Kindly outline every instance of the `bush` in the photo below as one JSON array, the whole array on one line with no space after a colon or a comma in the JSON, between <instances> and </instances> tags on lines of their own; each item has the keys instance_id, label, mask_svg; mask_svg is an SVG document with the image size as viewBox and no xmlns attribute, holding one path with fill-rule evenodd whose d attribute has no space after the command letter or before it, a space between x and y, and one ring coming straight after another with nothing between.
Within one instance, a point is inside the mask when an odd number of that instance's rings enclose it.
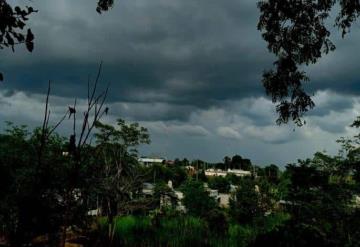
<instances>
[{"instance_id":1,"label":"bush","mask_svg":"<svg viewBox=\"0 0 360 247\"><path fill-rule=\"evenodd\" d=\"M253 227L246 225L239 225L235 224L237 225L231 225L229 229L229 238L230 246L238 246L240 247L247 246L256 239L256 231Z\"/></svg>"},{"instance_id":2,"label":"bush","mask_svg":"<svg viewBox=\"0 0 360 247\"><path fill-rule=\"evenodd\" d=\"M204 246L207 238L207 231L206 222L199 218L188 216L177 216L160 218L160 223L156 227L152 225L150 217L142 217L126 216L124 217L117 217L115 220L115 233L112 247L113 246L172 246L176 247L187 246ZM100 218L98 221L98 233L94 233L94 236L101 236L101 239L98 239L98 246L108 246L107 238L108 230L108 222L106 218Z\"/></svg>"},{"instance_id":3,"label":"bush","mask_svg":"<svg viewBox=\"0 0 360 247\"><path fill-rule=\"evenodd\" d=\"M215 189L219 191L221 193L228 193L230 189L230 183L228 179L220 176L216 176L211 178L210 178L208 182L209 186L211 189Z\"/></svg>"},{"instance_id":4,"label":"bush","mask_svg":"<svg viewBox=\"0 0 360 247\"><path fill-rule=\"evenodd\" d=\"M251 224L256 218L260 217L264 217L264 212L265 214L264 208L262 208L260 204L261 200L260 193L256 191L255 186L256 185L254 181L249 179L243 179L240 185L237 189L235 193L231 197L229 202L230 208L230 214L234 220L238 223L243 224Z\"/></svg>"},{"instance_id":5,"label":"bush","mask_svg":"<svg viewBox=\"0 0 360 247\"><path fill-rule=\"evenodd\" d=\"M193 246L203 246L206 238L206 223L199 218L189 216L185 216L187 217L166 218L161 221L161 225L157 232L157 235L159 239L157 246Z\"/></svg>"},{"instance_id":6,"label":"bush","mask_svg":"<svg viewBox=\"0 0 360 247\"><path fill-rule=\"evenodd\" d=\"M150 244L153 242L152 237L154 237L155 233L153 230L149 217L143 217L125 216L123 217L116 217L114 220L115 227L114 232L113 246L145 246ZM98 241L102 244L99 245L101 246L108 243L108 222L107 218L103 217L98 220L97 226L100 238ZM141 236L141 238L138 237Z\"/></svg>"},{"instance_id":7,"label":"bush","mask_svg":"<svg viewBox=\"0 0 360 247\"><path fill-rule=\"evenodd\" d=\"M205 219L208 225L208 227L212 233L213 234L217 236L225 235L228 231L228 223L227 218L224 212L219 209L212 209L205 217Z\"/></svg>"},{"instance_id":8,"label":"bush","mask_svg":"<svg viewBox=\"0 0 360 247\"><path fill-rule=\"evenodd\" d=\"M200 182L190 179L184 184L182 190L184 194L183 203L187 210L188 214L193 216L202 217L206 215L209 211L216 207L216 203L214 199L213 198L209 196L209 194L205 189L202 182Z\"/></svg>"}]
</instances>

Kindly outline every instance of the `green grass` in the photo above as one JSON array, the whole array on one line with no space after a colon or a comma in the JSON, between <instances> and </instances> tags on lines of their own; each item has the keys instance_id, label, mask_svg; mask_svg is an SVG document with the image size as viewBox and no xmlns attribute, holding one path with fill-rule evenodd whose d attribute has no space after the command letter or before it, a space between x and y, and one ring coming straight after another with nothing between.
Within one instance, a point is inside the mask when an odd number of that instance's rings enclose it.
<instances>
[{"instance_id":1,"label":"green grass","mask_svg":"<svg viewBox=\"0 0 360 247\"><path fill-rule=\"evenodd\" d=\"M159 246L172 246L176 247L185 246L202 246L206 237L206 231L205 222L201 219L189 216L183 216L185 217L168 218L162 219L159 227L157 231L158 241Z\"/></svg>"},{"instance_id":2,"label":"green grass","mask_svg":"<svg viewBox=\"0 0 360 247\"><path fill-rule=\"evenodd\" d=\"M141 247L154 246L169 246L173 247L198 246L220 247L225 246L246 246L254 240L258 234L269 232L275 229L288 219L288 216L284 214L275 214L267 217L260 223L256 223L256 225L248 225L230 224L227 234L223 235L218 235L209 231L209 228L204 220L196 217L188 216L160 217L156 223L148 216L127 216L115 218L115 230L113 246L137 246ZM108 224L106 218L99 218L98 223L99 236L106 240L108 232Z\"/></svg>"},{"instance_id":3,"label":"green grass","mask_svg":"<svg viewBox=\"0 0 360 247\"><path fill-rule=\"evenodd\" d=\"M114 246L171 246L175 247L188 246L194 246L193 243L200 247L204 241L206 231L205 222L198 218L187 216L182 217L162 218L159 221L159 225L155 228L151 223L151 217L145 217L126 216L115 218L115 228L114 241L113 239ZM108 232L108 220L103 217L98 219L98 227L99 235L104 239L106 239Z\"/></svg>"}]
</instances>

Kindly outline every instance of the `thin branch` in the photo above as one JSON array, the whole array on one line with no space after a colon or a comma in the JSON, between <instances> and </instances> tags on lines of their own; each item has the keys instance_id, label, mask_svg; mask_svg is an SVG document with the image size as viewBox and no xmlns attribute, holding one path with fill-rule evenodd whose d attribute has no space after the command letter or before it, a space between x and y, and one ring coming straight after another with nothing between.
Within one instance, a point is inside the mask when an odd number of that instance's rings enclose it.
<instances>
[{"instance_id":1,"label":"thin branch","mask_svg":"<svg viewBox=\"0 0 360 247\"><path fill-rule=\"evenodd\" d=\"M90 75L88 75L87 86L87 96L88 106L90 106L89 100L90 94Z\"/></svg>"},{"instance_id":2,"label":"thin branch","mask_svg":"<svg viewBox=\"0 0 360 247\"><path fill-rule=\"evenodd\" d=\"M76 108L77 99L75 98L74 104L73 108L75 111L73 114L73 135L77 134L76 133Z\"/></svg>"},{"instance_id":3,"label":"thin branch","mask_svg":"<svg viewBox=\"0 0 360 247\"><path fill-rule=\"evenodd\" d=\"M49 130L48 135L49 136L56 130L54 129L58 129L57 128L65 119L69 113L69 110L66 111L66 112L60 120L55 124L53 128Z\"/></svg>"},{"instance_id":4,"label":"thin branch","mask_svg":"<svg viewBox=\"0 0 360 247\"><path fill-rule=\"evenodd\" d=\"M46 127L47 127L46 125L48 121L48 111L49 97L51 89L51 82L49 79L48 86L47 94L46 98L45 111L43 123L42 130L44 134L44 132Z\"/></svg>"},{"instance_id":5,"label":"thin branch","mask_svg":"<svg viewBox=\"0 0 360 247\"><path fill-rule=\"evenodd\" d=\"M49 108L46 122L46 132L48 130L48 126L51 112L51 111ZM47 136L49 136L48 133Z\"/></svg>"},{"instance_id":6,"label":"thin branch","mask_svg":"<svg viewBox=\"0 0 360 247\"><path fill-rule=\"evenodd\" d=\"M105 91L105 92L102 93L103 95L101 99L100 105L98 107L98 102L96 102L95 107L94 119L89 128L84 139L82 140L81 145L81 146L85 145L86 142L89 136L97 121L103 116L104 112L105 111L102 111L103 106L107 97L109 87L107 87ZM81 139L80 141L79 139L79 145L80 143ZM100 98L99 99L100 101Z\"/></svg>"},{"instance_id":7,"label":"thin branch","mask_svg":"<svg viewBox=\"0 0 360 247\"><path fill-rule=\"evenodd\" d=\"M90 104L89 105L91 104L95 96L96 91L98 82L101 74L102 66L102 62L101 60L98 71L94 85L91 96L90 100Z\"/></svg>"}]
</instances>

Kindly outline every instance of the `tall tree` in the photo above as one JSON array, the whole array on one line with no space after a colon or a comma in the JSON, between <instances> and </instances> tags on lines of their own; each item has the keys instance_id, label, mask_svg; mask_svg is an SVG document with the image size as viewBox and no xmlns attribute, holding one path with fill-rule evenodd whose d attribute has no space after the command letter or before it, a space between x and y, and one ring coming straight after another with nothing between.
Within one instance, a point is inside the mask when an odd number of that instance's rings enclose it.
<instances>
[{"instance_id":1,"label":"tall tree","mask_svg":"<svg viewBox=\"0 0 360 247\"><path fill-rule=\"evenodd\" d=\"M279 169L276 165L272 164L270 165L265 167L264 170L265 176L268 180L269 182L276 183L278 182L280 174L280 170Z\"/></svg>"},{"instance_id":2,"label":"tall tree","mask_svg":"<svg viewBox=\"0 0 360 247\"><path fill-rule=\"evenodd\" d=\"M186 208L187 212L191 215L196 216L205 217L207 213L211 211L212 209L216 207L216 203L214 199L210 197L209 192L207 192L203 185L203 182L196 181L192 179L188 179L183 186L182 190L184 194L183 203Z\"/></svg>"},{"instance_id":3,"label":"tall tree","mask_svg":"<svg viewBox=\"0 0 360 247\"><path fill-rule=\"evenodd\" d=\"M259 191L257 191L255 181L250 179L242 179L235 193L232 194L229 202L230 210L230 214L234 220L240 223L244 224L248 224L252 223L255 219L259 217L263 217L265 212L261 206L260 202L261 200Z\"/></svg>"},{"instance_id":4,"label":"tall tree","mask_svg":"<svg viewBox=\"0 0 360 247\"><path fill-rule=\"evenodd\" d=\"M117 122L117 129L113 126L97 122L96 127L99 132L95 134L97 145L97 155L99 163L103 164L102 171L99 178L99 195L103 203L103 210L109 218L109 228L110 246L113 238L115 228L114 223L114 217L119 214L123 214L142 207L146 206L142 198L136 197L142 187L144 176L140 171L137 159L137 145L150 143L149 135L146 128L142 127L137 123L128 124L120 118Z\"/></svg>"},{"instance_id":5,"label":"tall tree","mask_svg":"<svg viewBox=\"0 0 360 247\"><path fill-rule=\"evenodd\" d=\"M231 160L231 169L241 169L241 166L243 159L240 155L234 155Z\"/></svg>"}]
</instances>

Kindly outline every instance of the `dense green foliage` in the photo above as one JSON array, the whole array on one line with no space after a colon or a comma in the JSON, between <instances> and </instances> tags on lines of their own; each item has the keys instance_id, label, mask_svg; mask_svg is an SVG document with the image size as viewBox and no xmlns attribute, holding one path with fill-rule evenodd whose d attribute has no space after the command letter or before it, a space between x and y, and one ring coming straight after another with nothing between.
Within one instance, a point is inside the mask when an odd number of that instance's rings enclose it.
<instances>
[{"instance_id":1,"label":"dense green foliage","mask_svg":"<svg viewBox=\"0 0 360 247\"><path fill-rule=\"evenodd\" d=\"M215 189L219 191L221 193L228 193L230 190L230 183L229 179L220 176L216 176L208 179L208 185L211 189Z\"/></svg>"},{"instance_id":2,"label":"dense green foliage","mask_svg":"<svg viewBox=\"0 0 360 247\"><path fill-rule=\"evenodd\" d=\"M314 107L314 103L311 97L305 89L303 83L309 80L305 72L304 67L310 64L315 64L323 55L335 50L335 46L330 39L331 30L332 26L330 21L335 15L335 21L334 25L342 31L342 36L349 32L351 26L357 19L360 13L360 3L356 0L309 0L305 1L283 0L262 0L258 2L258 7L261 12L258 24L258 28L262 33L263 38L267 43L269 51L276 55L277 59L274 63L274 68L263 73L263 84L268 95L272 97L272 101L278 103L276 110L279 114L278 123L285 123L289 121L293 121L299 125L303 124L302 117L305 112Z\"/></svg>"},{"instance_id":3,"label":"dense green foliage","mask_svg":"<svg viewBox=\"0 0 360 247\"><path fill-rule=\"evenodd\" d=\"M360 241L360 231L358 224L360 217L359 195L360 191L360 134L350 139L341 137L339 155L333 156L319 152L311 159L299 160L297 164L288 164L283 172L274 164L264 167L254 166L250 160L237 155L226 156L222 162L212 164L199 160L176 159L171 167L165 164L142 167L137 160L137 146L150 143L148 131L136 123L129 124L118 119L116 127L98 122L99 114L108 113L108 107L102 113L95 111L103 106L107 91L94 98L96 85L93 94L88 100L88 111L84 113L83 130L77 144L75 132L67 139L57 134L47 125L49 112L46 105L44 125L31 131L24 126L15 126L10 123L4 133L0 134L0 240L10 246L64 246L66 237L71 233L85 246L266 246L270 244L276 246L358 246ZM299 68L316 62L325 54L336 48L330 39L327 21L337 2L340 8L334 24L345 34L360 14L360 5L358 1L321 0L317 1L270 0L259 2L260 16L258 27L271 52L277 56L274 69L264 72L263 83L267 93L277 105L278 124L292 120L301 126L303 114L314 106L314 103L302 85L309 78ZM30 29L24 30L29 17L36 11L31 7L20 8L5 0L0 0L0 49L9 48L13 50L17 44L24 44L30 53L34 48L34 36ZM241 178L233 174L222 177L206 178L204 170L210 167L223 170L240 169L253 172L251 177ZM221 208L218 202L205 186L204 182L221 193L231 193L229 208ZM170 179L174 188L184 193L181 201L186 208L184 212L177 211L176 206L179 202L174 190L167 184ZM100 13L114 6L114 0L99 0L96 10ZM148 195L143 192L144 182L152 182L155 188ZM95 125L96 130L94 145L87 144L86 140ZM94 125L88 123L91 107L95 107ZM69 119L76 114L76 100L74 106L69 108ZM101 216L89 216L89 210L95 210ZM359 118L353 122L352 127L360 128ZM191 165L195 173L189 174L185 167ZM35 243L38 238L44 238L42 242ZM4 78L0 72L0 82ZM170 199L170 204L162 203Z\"/></svg>"},{"instance_id":4,"label":"dense green foliage","mask_svg":"<svg viewBox=\"0 0 360 247\"><path fill-rule=\"evenodd\" d=\"M151 217L139 217L129 216L116 218L116 225L114 242L116 246L207 246L227 246L231 247L242 246L246 246L253 241L259 233L272 231L274 229L281 226L283 222L287 220L287 216L279 214L268 218L264 226L257 229L251 226L244 226L237 224L232 224L224 229L223 233L219 234L218 229L211 229L206 221L198 217L179 215L171 217L163 217L155 229ZM97 232L93 232L94 242L97 242L97 246L101 246L106 240L107 222L106 218L102 218L97 222L98 228Z\"/></svg>"},{"instance_id":5,"label":"dense green foliage","mask_svg":"<svg viewBox=\"0 0 360 247\"><path fill-rule=\"evenodd\" d=\"M137 160L137 145L150 142L147 130L136 124L129 124L120 119L115 127L97 122L96 144L81 146L80 156L69 153L69 142L55 133L50 134L42 146L42 129L37 128L31 132L24 126L16 126L10 123L6 131L0 135L0 214L1 236L10 246L23 246L33 242L41 236L46 236L40 246L62 245L61 236L71 231L85 246L264 246L270 242L276 246L307 246L315 244L319 246L358 246L360 231L357 225L360 219L359 188L360 135L338 140L341 147L338 155L332 156L318 151L312 159L299 160L297 164L288 164L283 171L273 164L265 167L251 166L252 176L238 177L233 174L225 177L210 177L202 179L199 172L189 172L185 166L192 164L198 165L198 171L204 171L209 164L198 161L177 160L173 163L148 166L141 166ZM229 208L222 208L215 191L230 195ZM151 193L146 194L143 190L145 182L154 184ZM242 159L234 155L235 159L225 158L223 165L236 162ZM100 217L88 216L88 211L96 208ZM357 118L352 127L359 128L360 122ZM177 194L183 192L183 196L180 200ZM185 210L178 209L181 202ZM173 182L173 187L169 186L168 180Z\"/></svg>"},{"instance_id":6,"label":"dense green foliage","mask_svg":"<svg viewBox=\"0 0 360 247\"><path fill-rule=\"evenodd\" d=\"M202 182L196 181L192 179L188 179L185 183L182 189L184 196L183 202L185 207L186 207L189 214L195 216L200 216L198 217L204 216L216 206L216 202L213 198L209 196L209 192L206 191Z\"/></svg>"}]
</instances>

